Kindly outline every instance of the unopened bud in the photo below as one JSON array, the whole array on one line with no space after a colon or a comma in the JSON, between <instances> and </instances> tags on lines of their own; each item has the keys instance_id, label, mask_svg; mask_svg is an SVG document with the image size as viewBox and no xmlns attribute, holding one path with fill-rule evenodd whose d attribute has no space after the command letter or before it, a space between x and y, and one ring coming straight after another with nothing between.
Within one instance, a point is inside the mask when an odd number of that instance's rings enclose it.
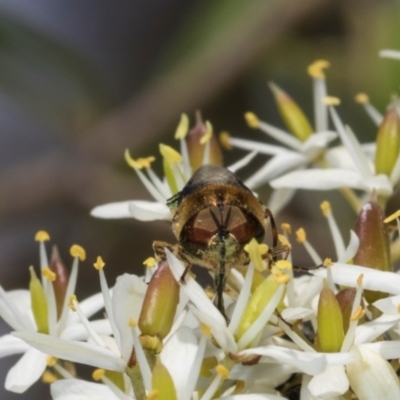
<instances>
[{"instance_id":1,"label":"unopened bud","mask_svg":"<svg viewBox=\"0 0 400 400\"><path fill-rule=\"evenodd\" d=\"M53 245L50 262L50 270L56 273L57 279L52 282L56 299L57 313L58 318L60 317L62 309L69 280L69 272L62 259L59 253L57 246Z\"/></svg>"},{"instance_id":2,"label":"unopened bud","mask_svg":"<svg viewBox=\"0 0 400 400\"><path fill-rule=\"evenodd\" d=\"M346 333L348 329L352 310L353 305L356 293L356 288L345 288L336 294L336 298L338 302L342 315L344 333Z\"/></svg>"},{"instance_id":3,"label":"unopened bud","mask_svg":"<svg viewBox=\"0 0 400 400\"><path fill-rule=\"evenodd\" d=\"M386 228L383 222L384 218L383 212L379 205L374 201L370 201L363 206L356 222L355 231L360 241L359 249L353 259L354 264L383 271L392 271L390 252L389 240ZM388 295L381 292L376 292L365 290L364 295L368 302L372 303Z\"/></svg>"},{"instance_id":4,"label":"unopened bud","mask_svg":"<svg viewBox=\"0 0 400 400\"><path fill-rule=\"evenodd\" d=\"M378 130L376 141L375 168L377 174L385 174L389 177L399 155L400 143L400 121L395 107L393 106L387 111Z\"/></svg>"},{"instance_id":5,"label":"unopened bud","mask_svg":"<svg viewBox=\"0 0 400 400\"><path fill-rule=\"evenodd\" d=\"M172 326L176 311L177 306L179 302L179 285L174 278L169 268L168 263L163 261L152 276L147 289L138 323L140 329L143 335L156 336L162 339L168 334Z\"/></svg>"},{"instance_id":6,"label":"unopened bud","mask_svg":"<svg viewBox=\"0 0 400 400\"><path fill-rule=\"evenodd\" d=\"M157 392L157 400L177 400L177 396L175 387L172 378L170 374L164 365L158 360L153 369L152 374L152 391Z\"/></svg>"},{"instance_id":7,"label":"unopened bud","mask_svg":"<svg viewBox=\"0 0 400 400\"><path fill-rule=\"evenodd\" d=\"M37 327L37 332L46 334L49 332L48 321L48 309L46 297L41 283L37 277L33 267L29 267L30 275L30 280L29 287L31 300L31 304L32 310Z\"/></svg>"},{"instance_id":8,"label":"unopened bud","mask_svg":"<svg viewBox=\"0 0 400 400\"><path fill-rule=\"evenodd\" d=\"M275 84L271 82L269 85L273 93L280 114L282 119L290 132L301 141L305 141L313 132L311 125L306 116L301 109L293 99L284 91Z\"/></svg>"},{"instance_id":9,"label":"unopened bud","mask_svg":"<svg viewBox=\"0 0 400 400\"><path fill-rule=\"evenodd\" d=\"M323 288L320 294L318 309L318 334L319 344L322 352L339 352L341 348L344 339L343 320L341 310L338 302L333 292L327 288Z\"/></svg>"}]
</instances>

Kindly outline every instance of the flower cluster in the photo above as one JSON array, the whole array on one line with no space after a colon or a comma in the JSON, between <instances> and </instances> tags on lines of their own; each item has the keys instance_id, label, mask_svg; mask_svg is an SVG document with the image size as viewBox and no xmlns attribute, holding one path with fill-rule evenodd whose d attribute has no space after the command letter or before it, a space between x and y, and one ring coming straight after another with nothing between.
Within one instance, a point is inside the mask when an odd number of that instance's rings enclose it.
<instances>
[{"instance_id":1,"label":"flower cluster","mask_svg":"<svg viewBox=\"0 0 400 400\"><path fill-rule=\"evenodd\" d=\"M51 385L52 398L58 400L91 399L225 400L298 398L302 400L321 399L400 399L399 365L400 351L400 274L393 272L393 265L400 257L400 211L386 218L382 209L400 182L400 129L397 101L393 100L383 116L369 103L366 94L356 96L379 127L376 143L360 144L351 129L343 124L336 109L339 100L328 95L324 71L330 64L319 59L307 69L313 80L315 120L314 128L298 105L276 84L269 84L288 132L262 121L253 113L244 114L248 124L281 142L281 146L235 138L226 133L221 134L220 141L224 147L237 147L250 151L245 157L227 168L235 173L260 153L271 156L262 168L244 182L228 180L238 195L227 206L214 204L206 214L202 213L203 197L193 204L193 211L177 212L185 196L207 186L207 180L193 174L203 165L222 165L221 151L210 122L204 123L198 113L196 125L190 130L188 116L182 115L175 136L181 145L179 150L160 144L165 177L159 178L151 168L154 157L133 159L127 150L124 157L156 201L135 200L102 205L92 211L93 216L105 218L133 217L145 221L160 219L169 220L178 227L177 244L155 242L155 258L147 258L145 276L125 274L117 278L114 288L109 288L104 271L105 263L100 255L93 264L98 272L101 292L81 302L74 295L80 259L86 259L83 247L71 246L73 261L70 275L55 249L49 263L44 242L50 239L46 232L38 232L41 280L30 267L30 289L7 292L0 286L0 316L12 327L12 332L0 338L0 355L24 354L7 375L5 385L8 390L21 393L40 378ZM325 201L320 205L335 246L334 261L322 258L308 240L304 228L296 230L296 240L304 246L312 261L306 274L295 276L295 254L291 254L292 228L287 222L277 227L271 214L251 191L267 182L275 189L268 206L276 213L288 202L296 189L339 189L357 212L349 243L344 242L329 202ZM199 259L215 276L216 290L202 289L189 269L193 259ZM270 220L274 241L271 246L264 245L257 229L264 224L264 218L241 200L251 198ZM93 381L82 380L75 368L75 363L93 366ZM94 321L91 317L104 308L105 318ZM220 183L219 169L214 175L206 178L213 182ZM328 147L335 138L341 139L342 146ZM224 260L216 269L214 263L217 254ZM229 245L238 242L240 248L236 254ZM385 51L381 55L399 57L398 53ZM218 309L219 296L223 297L224 310ZM249 232L255 232L247 243L238 240L249 236ZM233 268L226 260L239 260ZM212 250L213 257L208 257L205 249ZM221 240L216 242L214 228ZM178 217L187 215L182 223ZM334 130L328 130L331 120Z\"/></svg>"}]
</instances>

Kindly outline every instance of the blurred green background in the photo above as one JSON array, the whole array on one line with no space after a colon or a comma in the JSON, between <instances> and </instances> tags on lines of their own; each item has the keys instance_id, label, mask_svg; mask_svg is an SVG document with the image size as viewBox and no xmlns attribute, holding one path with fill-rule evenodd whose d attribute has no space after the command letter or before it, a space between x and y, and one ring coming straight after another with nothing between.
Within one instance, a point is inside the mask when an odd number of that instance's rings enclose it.
<instances>
[{"instance_id":1,"label":"blurred green background","mask_svg":"<svg viewBox=\"0 0 400 400\"><path fill-rule=\"evenodd\" d=\"M273 80L290 93L312 119L312 89L306 68L315 59L324 58L332 62L327 74L329 94L341 97L340 115L363 142L374 140L376 128L353 98L359 91L366 92L375 106L383 112L391 96L398 91L400 82L400 63L378 57L378 50L385 48L400 49L400 7L398 1L380 0L281 0L242 0L198 1L194 0L144 1L123 0L116 2L101 0L0 0L0 284L8 290L26 286L28 282L28 265L38 266L38 248L33 239L37 230L46 229L67 263L70 264L69 247L76 242L87 249L87 260L81 268L77 296L82 298L99 290L97 276L92 266L97 255L101 254L107 264L106 272L111 286L121 272L140 272L144 259L152 254L151 244L154 239L173 241L168 223L144 223L131 220L97 220L89 216L90 209L102 203L131 199L151 199L134 172L123 164L123 150L129 148L133 157L157 155L158 142L173 144L173 133L181 113L186 111L193 118L195 109L200 109L204 117L212 122L216 133L226 129L235 136L265 139L265 135L247 128L242 114L250 109L270 123L283 127L266 82ZM338 194L300 192L278 218L278 222L290 222L295 229L305 225L310 241L317 246L323 256L334 256L328 230L319 212L319 202L326 198L333 199L335 208L343 215L342 231L347 238L355 216ZM0 390L1 399L44 399L40 383L21 396ZM9 368L19 357L0 359L0 387ZM295 246L294 258L297 265L308 265L312 262ZM243 154L238 150L225 155L228 164ZM253 169L267 160L259 155L252 165ZM251 168L238 174L244 179L251 172ZM0 334L8 332L8 327L0 323ZM260 190L262 200L268 195L268 188ZM154 168L161 173L160 157Z\"/></svg>"}]
</instances>

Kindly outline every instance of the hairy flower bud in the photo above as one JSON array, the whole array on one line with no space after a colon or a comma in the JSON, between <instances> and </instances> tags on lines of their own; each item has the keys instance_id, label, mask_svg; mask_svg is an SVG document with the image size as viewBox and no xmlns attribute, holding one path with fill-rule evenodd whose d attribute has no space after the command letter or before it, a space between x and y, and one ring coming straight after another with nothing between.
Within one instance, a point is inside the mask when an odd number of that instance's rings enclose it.
<instances>
[{"instance_id":1,"label":"hairy flower bud","mask_svg":"<svg viewBox=\"0 0 400 400\"><path fill-rule=\"evenodd\" d=\"M355 228L355 232L358 236L360 241L359 249L353 259L355 264L383 271L392 271L390 255L389 238L383 222L384 218L383 212L379 205L374 201L370 201L363 206L356 222ZM388 296L381 292L376 292L365 290L364 295L368 302L371 303L379 299Z\"/></svg>"},{"instance_id":2,"label":"hairy flower bud","mask_svg":"<svg viewBox=\"0 0 400 400\"><path fill-rule=\"evenodd\" d=\"M156 336L162 339L168 334L172 326L176 311L177 306L179 302L179 285L174 278L168 266L167 262L163 262L154 273L150 281L144 300L138 324L143 335Z\"/></svg>"}]
</instances>

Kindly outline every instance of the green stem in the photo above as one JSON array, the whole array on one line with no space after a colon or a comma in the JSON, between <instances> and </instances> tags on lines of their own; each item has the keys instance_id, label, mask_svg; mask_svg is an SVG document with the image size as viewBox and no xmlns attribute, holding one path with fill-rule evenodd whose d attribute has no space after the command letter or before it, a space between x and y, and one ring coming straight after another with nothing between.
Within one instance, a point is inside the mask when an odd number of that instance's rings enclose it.
<instances>
[{"instance_id":1,"label":"green stem","mask_svg":"<svg viewBox=\"0 0 400 400\"><path fill-rule=\"evenodd\" d=\"M136 400L145 400L146 398L146 393L140 369L138 363L136 363L132 368L128 367L126 369L126 374L127 374L131 381Z\"/></svg>"}]
</instances>

